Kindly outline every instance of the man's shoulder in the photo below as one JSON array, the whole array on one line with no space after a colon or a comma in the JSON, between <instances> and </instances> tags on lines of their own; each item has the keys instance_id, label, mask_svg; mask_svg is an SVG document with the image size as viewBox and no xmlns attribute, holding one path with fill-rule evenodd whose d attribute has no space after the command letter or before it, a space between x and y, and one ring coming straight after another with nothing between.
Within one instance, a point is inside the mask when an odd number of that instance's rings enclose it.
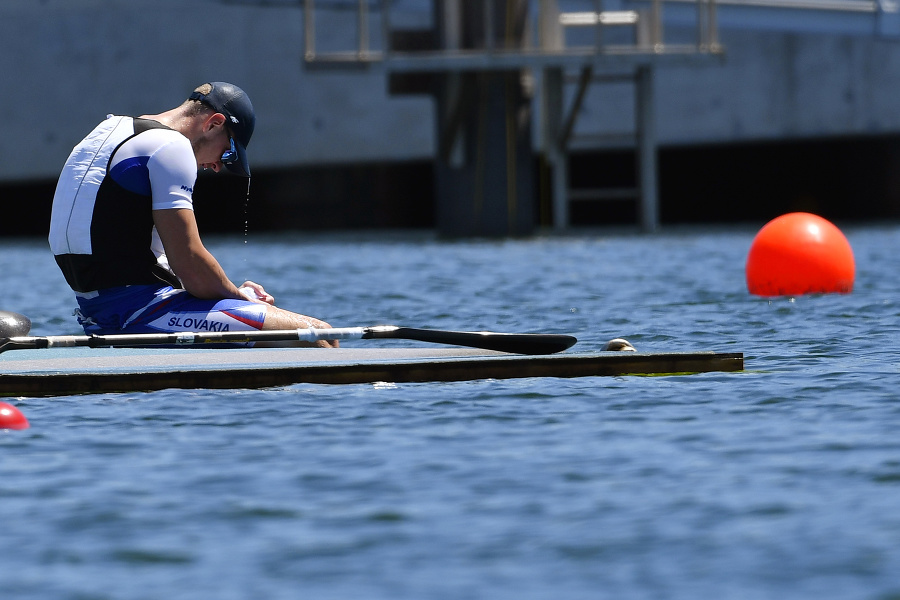
<instances>
[{"instance_id":1,"label":"man's shoulder","mask_svg":"<svg viewBox=\"0 0 900 600\"><path fill-rule=\"evenodd\" d=\"M134 155L139 155L148 157L150 163L169 168L182 162L186 163L190 170L196 171L196 165L190 140L181 133L161 123L150 119L134 118L133 133L119 152L127 156Z\"/></svg>"}]
</instances>

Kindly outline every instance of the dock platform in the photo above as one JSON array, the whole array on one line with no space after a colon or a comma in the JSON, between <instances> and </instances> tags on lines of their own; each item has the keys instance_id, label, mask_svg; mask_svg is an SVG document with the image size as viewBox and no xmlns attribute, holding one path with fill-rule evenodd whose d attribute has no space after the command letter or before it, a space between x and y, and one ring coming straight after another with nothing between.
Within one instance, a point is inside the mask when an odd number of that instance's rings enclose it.
<instances>
[{"instance_id":1,"label":"dock platform","mask_svg":"<svg viewBox=\"0 0 900 600\"><path fill-rule=\"evenodd\" d=\"M62 348L8 352L0 356L0 396L44 397L79 394L151 391L172 388L195 389L247 389L285 386L299 383L342 384L385 382L435 382L538 377L579 377L689 373L743 370L743 353L691 352L656 353L630 352L566 353L537 356L527 356L472 349L446 348L380 348L305 348L261 349Z\"/></svg>"}]
</instances>

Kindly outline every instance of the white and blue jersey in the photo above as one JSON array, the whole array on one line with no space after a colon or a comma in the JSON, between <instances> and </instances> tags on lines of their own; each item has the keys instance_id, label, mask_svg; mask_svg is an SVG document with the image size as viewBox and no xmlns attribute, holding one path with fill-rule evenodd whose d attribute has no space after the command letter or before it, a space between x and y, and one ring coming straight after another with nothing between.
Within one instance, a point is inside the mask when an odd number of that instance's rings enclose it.
<instances>
[{"instance_id":1,"label":"white and blue jersey","mask_svg":"<svg viewBox=\"0 0 900 600\"><path fill-rule=\"evenodd\" d=\"M79 321L88 333L94 333L261 329L265 315L265 305L239 300L200 300L184 291L178 278L169 267L162 244L154 226L152 210L193 209L192 194L197 175L197 163L189 140L180 133L152 120L110 115L73 149L62 171L53 200L49 239L52 252L70 287L75 291L79 306Z\"/></svg>"},{"instance_id":2,"label":"white and blue jersey","mask_svg":"<svg viewBox=\"0 0 900 600\"><path fill-rule=\"evenodd\" d=\"M192 208L192 191L197 175L196 161L189 140L181 134L155 121L111 115L74 148L61 173L53 201L49 240L52 251L69 285L77 292L88 292L106 288L135 284L156 285L164 283L180 286L179 282L169 268L153 224L152 209Z\"/></svg>"}]
</instances>

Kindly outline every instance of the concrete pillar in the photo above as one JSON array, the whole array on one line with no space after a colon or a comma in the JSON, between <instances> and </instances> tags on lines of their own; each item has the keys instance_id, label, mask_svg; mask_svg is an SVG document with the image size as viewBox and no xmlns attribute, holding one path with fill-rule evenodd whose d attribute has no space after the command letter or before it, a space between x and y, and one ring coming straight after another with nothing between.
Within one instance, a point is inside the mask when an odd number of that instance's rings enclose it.
<instances>
[{"instance_id":1,"label":"concrete pillar","mask_svg":"<svg viewBox=\"0 0 900 600\"><path fill-rule=\"evenodd\" d=\"M490 236L527 235L533 233L536 221L534 159L531 143L530 117L531 100L523 84L520 70L468 73L448 73L439 75L436 87L438 142L439 150L435 166L437 229L442 236ZM503 48L516 48L522 45L527 0L444 0L437 11L444 47L480 50L490 52Z\"/></svg>"},{"instance_id":2,"label":"concrete pillar","mask_svg":"<svg viewBox=\"0 0 900 600\"><path fill-rule=\"evenodd\" d=\"M642 230L649 233L655 232L659 224L657 148L653 85L653 69L649 64L638 68L636 75L636 109L638 170L640 195L640 220Z\"/></svg>"},{"instance_id":3,"label":"concrete pillar","mask_svg":"<svg viewBox=\"0 0 900 600\"><path fill-rule=\"evenodd\" d=\"M561 121L564 109L563 98L564 73L561 67L545 68L541 87L542 93L541 132L542 150L552 171L552 211L553 227L558 230L565 230L569 225L568 153L560 137L562 125Z\"/></svg>"}]
</instances>

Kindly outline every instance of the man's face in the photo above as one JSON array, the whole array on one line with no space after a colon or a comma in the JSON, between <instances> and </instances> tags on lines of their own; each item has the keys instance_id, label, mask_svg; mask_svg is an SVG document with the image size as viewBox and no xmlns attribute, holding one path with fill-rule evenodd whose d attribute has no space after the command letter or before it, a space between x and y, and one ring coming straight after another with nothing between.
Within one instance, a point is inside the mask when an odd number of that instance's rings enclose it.
<instances>
[{"instance_id":1,"label":"man's face","mask_svg":"<svg viewBox=\"0 0 900 600\"><path fill-rule=\"evenodd\" d=\"M194 143L194 151L199 168L204 169L211 169L218 173L224 166L222 162L222 155L231 148L230 136L226 127L222 124L214 125L207 127Z\"/></svg>"}]
</instances>

